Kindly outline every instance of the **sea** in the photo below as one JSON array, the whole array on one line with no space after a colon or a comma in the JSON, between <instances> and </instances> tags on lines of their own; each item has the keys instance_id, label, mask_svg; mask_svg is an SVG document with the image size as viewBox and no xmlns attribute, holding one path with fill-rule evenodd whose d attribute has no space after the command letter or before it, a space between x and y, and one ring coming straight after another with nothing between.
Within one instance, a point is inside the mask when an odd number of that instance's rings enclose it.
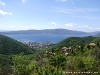
<instances>
[{"instance_id":1,"label":"sea","mask_svg":"<svg viewBox=\"0 0 100 75\"><path fill-rule=\"evenodd\" d=\"M83 37L87 35L58 35L44 34L39 35L41 34L8 34L10 35L5 35L19 41L25 41L23 42L27 41L38 42L44 42L49 41L53 43L57 43L63 40L64 39L68 38L69 37Z\"/></svg>"}]
</instances>

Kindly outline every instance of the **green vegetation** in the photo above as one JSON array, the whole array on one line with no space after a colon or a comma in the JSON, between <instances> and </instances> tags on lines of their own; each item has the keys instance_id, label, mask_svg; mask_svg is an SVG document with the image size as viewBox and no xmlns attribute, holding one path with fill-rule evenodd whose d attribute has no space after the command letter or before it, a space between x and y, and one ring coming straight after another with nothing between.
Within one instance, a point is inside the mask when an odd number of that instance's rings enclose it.
<instances>
[{"instance_id":1,"label":"green vegetation","mask_svg":"<svg viewBox=\"0 0 100 75\"><path fill-rule=\"evenodd\" d=\"M85 46L85 45L90 43L93 42L97 42L97 41L100 42L99 39L100 41L100 38L98 37L94 37L91 36L87 37L81 37L83 38L79 37L72 37L65 39L52 47L52 49L54 49L59 48L57 49L61 48L60 49L65 46L67 47L72 46L79 46L77 45Z\"/></svg>"},{"instance_id":2,"label":"green vegetation","mask_svg":"<svg viewBox=\"0 0 100 75\"><path fill-rule=\"evenodd\" d=\"M22 43L17 41L17 40L12 39L3 35L0 35L0 54L10 55L13 54L19 54L20 53L29 54L34 52L35 51L26 45L22 44Z\"/></svg>"},{"instance_id":3,"label":"green vegetation","mask_svg":"<svg viewBox=\"0 0 100 75\"><path fill-rule=\"evenodd\" d=\"M0 75L100 75L100 37L91 37L93 36L85 37L81 37L83 38L77 37L71 37L64 40L55 45L47 50L43 50L39 51L39 50L34 52L34 50L23 44L17 41L2 35L0 35Z\"/></svg>"}]
</instances>

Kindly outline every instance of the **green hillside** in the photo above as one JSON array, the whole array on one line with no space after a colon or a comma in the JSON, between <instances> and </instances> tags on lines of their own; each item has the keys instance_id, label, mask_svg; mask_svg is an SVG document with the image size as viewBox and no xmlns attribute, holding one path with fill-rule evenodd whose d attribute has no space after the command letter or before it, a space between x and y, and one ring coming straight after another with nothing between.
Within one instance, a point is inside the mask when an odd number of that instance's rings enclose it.
<instances>
[{"instance_id":1,"label":"green hillside","mask_svg":"<svg viewBox=\"0 0 100 75\"><path fill-rule=\"evenodd\" d=\"M98 42L96 41L100 42L100 37L95 37L89 36L87 37L73 37L67 38L58 43L51 48L52 49L58 49L56 48L60 49L65 46L67 47L72 46L78 46L79 45L84 46L92 42Z\"/></svg>"},{"instance_id":2,"label":"green hillside","mask_svg":"<svg viewBox=\"0 0 100 75\"><path fill-rule=\"evenodd\" d=\"M6 54L4 55L13 54L17 54L21 53L28 54L33 53L33 49L29 48L27 45L21 44L23 43L16 41L18 40L15 40L3 35L0 35L0 54Z\"/></svg>"},{"instance_id":3,"label":"green hillside","mask_svg":"<svg viewBox=\"0 0 100 75\"><path fill-rule=\"evenodd\" d=\"M44 66L46 67L44 67L43 63L42 64L41 66L43 67L42 69L40 68L42 70L41 75L46 75L46 71L48 72L52 74L50 75L57 75L55 74L60 75L100 75L100 37L94 37L91 36L87 37L72 37L65 39L59 43L55 45L43 54L40 55L42 62L43 60L45 64L46 63L48 64ZM49 71L48 70L48 68L44 68L49 66ZM38 62L41 60L39 59L37 62ZM37 72L39 75L38 71ZM53 69L53 73L52 71Z\"/></svg>"}]
</instances>

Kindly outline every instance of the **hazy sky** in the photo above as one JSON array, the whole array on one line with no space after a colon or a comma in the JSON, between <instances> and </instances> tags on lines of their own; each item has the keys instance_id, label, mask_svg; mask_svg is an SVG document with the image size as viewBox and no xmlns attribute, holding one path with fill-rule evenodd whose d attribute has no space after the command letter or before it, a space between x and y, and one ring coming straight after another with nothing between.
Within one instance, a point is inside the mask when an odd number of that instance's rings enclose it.
<instances>
[{"instance_id":1,"label":"hazy sky","mask_svg":"<svg viewBox=\"0 0 100 75\"><path fill-rule=\"evenodd\" d=\"M89 32L96 31L100 31L100 0L0 0L0 31L11 30L19 30L36 29L51 29L62 28L71 30L75 30Z\"/></svg>"}]
</instances>

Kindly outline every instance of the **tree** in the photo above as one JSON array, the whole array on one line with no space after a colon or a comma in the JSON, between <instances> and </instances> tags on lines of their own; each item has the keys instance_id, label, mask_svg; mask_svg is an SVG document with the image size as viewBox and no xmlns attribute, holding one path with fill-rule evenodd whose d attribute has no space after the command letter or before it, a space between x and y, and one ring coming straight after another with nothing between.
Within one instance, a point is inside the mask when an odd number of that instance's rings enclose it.
<instances>
[{"instance_id":1,"label":"tree","mask_svg":"<svg viewBox=\"0 0 100 75\"><path fill-rule=\"evenodd\" d=\"M65 56L62 54L59 53L49 58L49 61L50 65L54 66L55 67L60 68L60 67L64 69L65 69L66 65L66 56Z\"/></svg>"}]
</instances>

